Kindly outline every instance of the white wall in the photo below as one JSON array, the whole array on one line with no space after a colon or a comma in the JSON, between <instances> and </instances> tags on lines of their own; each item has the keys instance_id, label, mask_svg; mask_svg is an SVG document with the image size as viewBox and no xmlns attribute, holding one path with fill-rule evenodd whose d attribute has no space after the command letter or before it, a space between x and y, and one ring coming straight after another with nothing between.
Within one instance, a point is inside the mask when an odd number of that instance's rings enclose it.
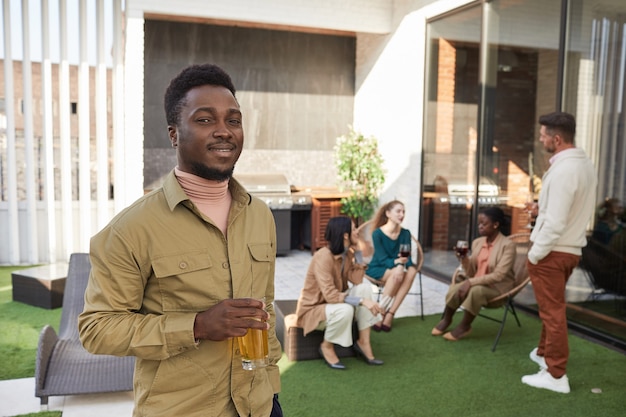
<instances>
[{"instance_id":1,"label":"white wall","mask_svg":"<svg viewBox=\"0 0 626 417\"><path fill-rule=\"evenodd\" d=\"M405 203L406 215L403 226L417 234L421 202L419 198L420 192L422 148L426 20L470 2L466 0L442 0L434 2L404 2L403 6L409 10L394 19L397 23L390 35L358 34L357 39L357 64L354 127L367 136L372 135L378 139L387 172L387 180L380 200L381 204L393 199L399 199Z\"/></svg>"},{"instance_id":2,"label":"white wall","mask_svg":"<svg viewBox=\"0 0 626 417\"><path fill-rule=\"evenodd\" d=\"M220 19L254 23L304 27L357 32L388 33L390 29L393 2L386 0L344 0L340 1L332 0L236 0L232 1L214 0L127 0L127 9L132 12L138 11L146 13L150 13L198 18Z\"/></svg>"}]
</instances>

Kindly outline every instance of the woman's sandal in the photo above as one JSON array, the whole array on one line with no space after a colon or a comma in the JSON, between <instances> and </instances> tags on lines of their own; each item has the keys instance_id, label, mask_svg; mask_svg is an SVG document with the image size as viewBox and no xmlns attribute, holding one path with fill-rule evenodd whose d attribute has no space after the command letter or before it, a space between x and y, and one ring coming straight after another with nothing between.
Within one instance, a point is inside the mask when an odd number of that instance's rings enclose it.
<instances>
[{"instance_id":1,"label":"woman's sandal","mask_svg":"<svg viewBox=\"0 0 626 417\"><path fill-rule=\"evenodd\" d=\"M392 330L391 326L389 326L382 324L380 327L382 331L386 332L390 332ZM384 320L387 314L389 314L393 317L395 313L390 311L387 311L387 312L383 318L383 322L384 323Z\"/></svg>"}]
</instances>

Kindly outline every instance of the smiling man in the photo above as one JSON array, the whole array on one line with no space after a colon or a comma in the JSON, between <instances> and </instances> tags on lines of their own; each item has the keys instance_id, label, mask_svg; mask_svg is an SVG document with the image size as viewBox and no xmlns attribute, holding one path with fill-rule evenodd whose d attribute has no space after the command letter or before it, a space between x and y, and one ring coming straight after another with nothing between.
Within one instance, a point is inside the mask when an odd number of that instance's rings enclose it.
<instances>
[{"instance_id":1,"label":"smiling man","mask_svg":"<svg viewBox=\"0 0 626 417\"><path fill-rule=\"evenodd\" d=\"M217 66L207 64L187 67L172 80L165 94L165 109L171 146L176 150L177 164L160 188L146 195L116 216L105 228L92 238L90 253L92 268L85 299L85 308L79 319L80 338L85 348L92 353L137 357L134 384L135 405L133 416L266 416L281 417L282 413L276 396L281 387L277 362L281 356L281 348L275 333L275 315L273 310L276 240L273 216L265 204L248 193L231 175L243 148L242 116L230 76ZM269 366L251 371L242 369L240 350L234 337L243 335L250 329L269 329Z\"/></svg>"}]
</instances>

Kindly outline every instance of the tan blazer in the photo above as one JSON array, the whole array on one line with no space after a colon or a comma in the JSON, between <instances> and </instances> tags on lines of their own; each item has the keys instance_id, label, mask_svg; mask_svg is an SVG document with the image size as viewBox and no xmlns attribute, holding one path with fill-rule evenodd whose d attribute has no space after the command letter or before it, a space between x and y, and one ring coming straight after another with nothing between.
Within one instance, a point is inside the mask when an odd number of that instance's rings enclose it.
<instances>
[{"instance_id":1,"label":"tan blazer","mask_svg":"<svg viewBox=\"0 0 626 417\"><path fill-rule=\"evenodd\" d=\"M296 312L298 326L303 328L303 332L305 336L318 327L319 323L326 320L325 311L325 304L344 303L347 294L345 292L348 288L348 281L355 283L362 282L366 266L355 263L353 251L348 251L342 273L343 255L334 255L327 247L323 247L315 253L309 266L301 294L298 300Z\"/></svg>"},{"instance_id":2,"label":"tan blazer","mask_svg":"<svg viewBox=\"0 0 626 417\"><path fill-rule=\"evenodd\" d=\"M501 233L496 238L488 262L487 274L479 277L474 277L477 267L477 257L480 250L486 242L486 237L479 237L472 242L471 255L469 259L469 266L466 271L472 286L477 285L487 286L496 290L501 294L507 291L513 287L515 277L514 266L516 255L516 244Z\"/></svg>"}]
</instances>

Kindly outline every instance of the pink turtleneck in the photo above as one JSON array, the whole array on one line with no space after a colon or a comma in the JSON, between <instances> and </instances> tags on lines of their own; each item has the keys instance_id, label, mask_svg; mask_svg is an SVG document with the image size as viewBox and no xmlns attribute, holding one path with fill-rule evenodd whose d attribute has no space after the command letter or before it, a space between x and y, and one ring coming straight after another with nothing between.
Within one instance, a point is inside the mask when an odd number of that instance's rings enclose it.
<instances>
[{"instance_id":1,"label":"pink turtleneck","mask_svg":"<svg viewBox=\"0 0 626 417\"><path fill-rule=\"evenodd\" d=\"M196 205L200 212L212 220L215 224L222 232L226 236L228 216L232 198L228 188L229 181L224 181L220 182L208 180L180 170L177 166L174 171L176 177L179 183L191 201Z\"/></svg>"}]
</instances>

